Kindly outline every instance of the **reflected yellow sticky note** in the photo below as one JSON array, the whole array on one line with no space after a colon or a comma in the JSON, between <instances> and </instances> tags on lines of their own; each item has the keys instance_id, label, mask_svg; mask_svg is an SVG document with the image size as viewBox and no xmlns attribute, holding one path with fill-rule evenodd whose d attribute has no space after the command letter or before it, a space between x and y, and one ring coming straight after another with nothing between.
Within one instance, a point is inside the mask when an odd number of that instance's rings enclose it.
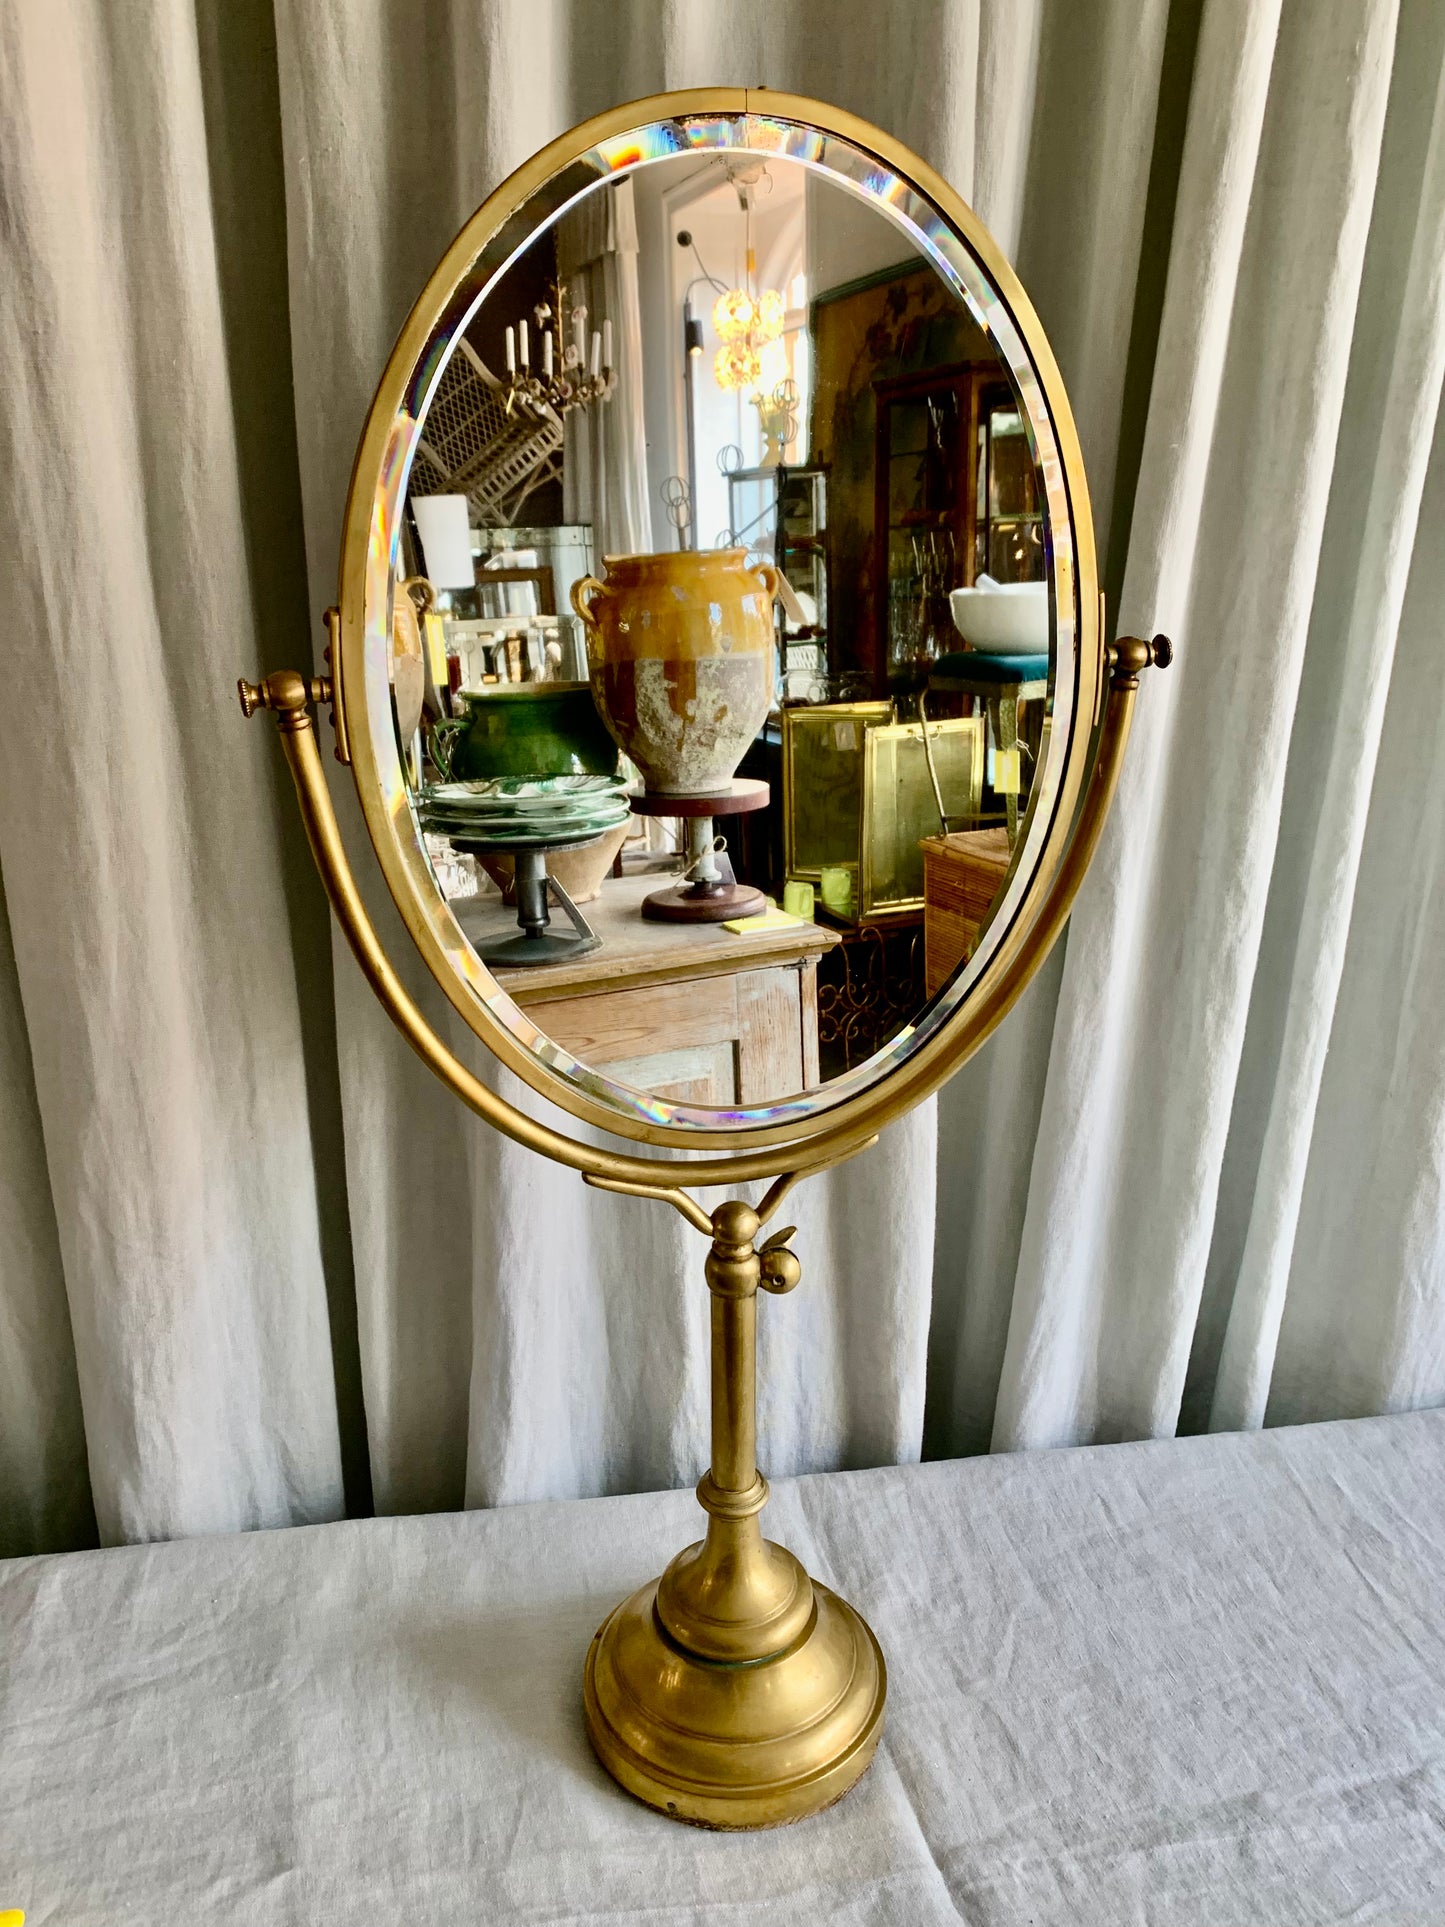
<instances>
[{"instance_id":1,"label":"reflected yellow sticky note","mask_svg":"<svg viewBox=\"0 0 1445 1927\"><path fill-rule=\"evenodd\" d=\"M994 755L993 788L998 794L1017 794L1021 787L1020 752L1015 749L996 749Z\"/></svg>"},{"instance_id":2,"label":"reflected yellow sticky note","mask_svg":"<svg viewBox=\"0 0 1445 1927\"><path fill-rule=\"evenodd\" d=\"M434 685L440 689L446 689L448 680L447 672L445 635L442 618L432 610L423 617L422 624L426 646L429 671ZM3 1916L0 1916L0 1927L4 1927Z\"/></svg>"},{"instance_id":3,"label":"reflected yellow sticky note","mask_svg":"<svg viewBox=\"0 0 1445 1927\"><path fill-rule=\"evenodd\" d=\"M784 910L774 907L762 913L725 921L721 927L735 934L743 934L763 930L787 928L799 926L804 920Z\"/></svg>"}]
</instances>

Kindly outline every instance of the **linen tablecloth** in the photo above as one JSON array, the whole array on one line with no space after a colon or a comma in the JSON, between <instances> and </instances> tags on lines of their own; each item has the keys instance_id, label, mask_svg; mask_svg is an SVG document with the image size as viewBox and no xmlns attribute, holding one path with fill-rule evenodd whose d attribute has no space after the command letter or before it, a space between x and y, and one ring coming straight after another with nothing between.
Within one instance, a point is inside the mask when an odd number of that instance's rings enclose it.
<instances>
[{"instance_id":1,"label":"linen tablecloth","mask_svg":"<svg viewBox=\"0 0 1445 1927\"><path fill-rule=\"evenodd\" d=\"M680 1828L629 1800L593 1762L582 1727L579 1673L591 1633L610 1607L696 1533L701 1517L687 1492L376 1521L7 1562L0 1569L0 1905L25 1907L30 1924L548 1921L1150 1923L1438 1922L1445 1918L1445 1412L1258 1433L802 1478L776 1487L766 1525L871 1618L891 1667L887 1732L871 1772L839 1806L800 1825L754 1836Z\"/></svg>"}]
</instances>

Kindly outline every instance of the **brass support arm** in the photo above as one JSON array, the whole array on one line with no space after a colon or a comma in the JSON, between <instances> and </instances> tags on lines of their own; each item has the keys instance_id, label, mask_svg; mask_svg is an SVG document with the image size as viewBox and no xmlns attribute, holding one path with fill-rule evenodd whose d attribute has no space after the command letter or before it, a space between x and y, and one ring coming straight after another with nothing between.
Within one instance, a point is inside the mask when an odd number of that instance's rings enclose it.
<instances>
[{"instance_id":1,"label":"brass support arm","mask_svg":"<svg viewBox=\"0 0 1445 1927\"><path fill-rule=\"evenodd\" d=\"M801 1273L796 1257L785 1248L792 1226L757 1248L760 1213L741 1199L720 1203L710 1220L713 1242L704 1267L710 1294L711 1356L711 1464L696 1493L709 1518L705 1540L677 1556L657 1586L657 1614L668 1634L685 1652L713 1662L756 1663L785 1650L805 1632L813 1615L814 1593L808 1574L788 1551L763 1540L759 1516L768 1499L768 1484L757 1466L756 1393L756 1322L758 1289L790 1289Z\"/></svg>"},{"instance_id":2,"label":"brass support arm","mask_svg":"<svg viewBox=\"0 0 1445 1927\"><path fill-rule=\"evenodd\" d=\"M716 1232L716 1212L711 1216L680 1186L653 1181L624 1181L585 1171L583 1180L591 1186L620 1194L643 1197L671 1204L696 1229L709 1237ZM878 1142L874 1134L843 1151L777 1176L755 1211L759 1226L767 1223L790 1190L804 1177L816 1175ZM792 1235L790 1231L769 1240L765 1252ZM764 1282L767 1289L788 1289L768 1284L765 1277Z\"/></svg>"},{"instance_id":3,"label":"brass support arm","mask_svg":"<svg viewBox=\"0 0 1445 1927\"><path fill-rule=\"evenodd\" d=\"M332 686L328 677L304 678L296 671L280 671L268 676L258 685L243 678L238 680L237 688L243 714L249 719L260 708L276 713L278 725L282 730L313 727L306 707L311 704L323 704L332 701ZM295 720L299 715L303 720L298 724Z\"/></svg>"},{"instance_id":4,"label":"brass support arm","mask_svg":"<svg viewBox=\"0 0 1445 1927\"><path fill-rule=\"evenodd\" d=\"M259 707L276 711L279 727L286 729L285 717L305 708L307 704L331 704L336 760L348 765L351 761L344 694L340 668L340 637L339 610L333 606L324 613L329 642L323 654L329 672L321 677L306 679L291 671L278 672L257 685L243 678L238 681L238 692L243 713L249 719Z\"/></svg>"},{"instance_id":5,"label":"brass support arm","mask_svg":"<svg viewBox=\"0 0 1445 1927\"><path fill-rule=\"evenodd\" d=\"M1166 668L1173 660L1173 647L1168 637L1159 634L1151 640L1120 636L1107 650L1106 658L1109 668L1109 699L1105 708L1093 778L1070 845L1040 920L1038 937L1043 954L1052 946L1069 914L1082 879L1091 862L1117 788L1142 670L1151 666Z\"/></svg>"}]
</instances>

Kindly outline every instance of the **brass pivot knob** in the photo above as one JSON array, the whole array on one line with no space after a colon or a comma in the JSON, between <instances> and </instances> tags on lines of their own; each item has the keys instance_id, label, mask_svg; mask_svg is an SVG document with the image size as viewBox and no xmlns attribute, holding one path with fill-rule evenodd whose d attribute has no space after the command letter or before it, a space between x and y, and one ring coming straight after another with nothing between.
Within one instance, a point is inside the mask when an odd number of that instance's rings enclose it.
<instances>
[{"instance_id":1,"label":"brass pivot knob","mask_svg":"<svg viewBox=\"0 0 1445 1927\"><path fill-rule=\"evenodd\" d=\"M1167 636L1160 634L1149 640L1126 636L1118 637L1108 652L1112 684L1117 689L1137 689L1140 672L1148 667L1166 668L1173 660L1173 645Z\"/></svg>"},{"instance_id":2,"label":"brass pivot knob","mask_svg":"<svg viewBox=\"0 0 1445 1927\"><path fill-rule=\"evenodd\" d=\"M304 678L296 671L284 670L271 673L258 685L243 678L238 681L238 694L243 714L249 718L259 709L268 709L284 714L296 714L305 710L308 704L330 702L332 691L330 678Z\"/></svg>"},{"instance_id":3,"label":"brass pivot knob","mask_svg":"<svg viewBox=\"0 0 1445 1927\"><path fill-rule=\"evenodd\" d=\"M801 1277L801 1264L795 1254L787 1248L787 1242L795 1234L796 1226L789 1226L778 1232L765 1243L760 1252L760 1272L759 1283L761 1288L778 1295L788 1292L796 1287Z\"/></svg>"}]
</instances>

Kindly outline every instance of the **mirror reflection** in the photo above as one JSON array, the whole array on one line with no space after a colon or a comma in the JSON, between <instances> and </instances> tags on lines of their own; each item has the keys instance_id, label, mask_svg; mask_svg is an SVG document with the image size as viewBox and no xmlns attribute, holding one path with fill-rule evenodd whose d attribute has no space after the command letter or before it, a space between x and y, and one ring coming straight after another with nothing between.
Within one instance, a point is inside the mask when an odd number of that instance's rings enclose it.
<instances>
[{"instance_id":1,"label":"mirror reflection","mask_svg":"<svg viewBox=\"0 0 1445 1927\"><path fill-rule=\"evenodd\" d=\"M1053 676L1044 493L1013 382L980 324L903 224L844 183L788 157L728 152L675 154L592 187L516 253L458 339L426 410L410 478L393 606L391 677L398 742L437 881L474 950L530 1018L577 1060L634 1089L705 1107L768 1104L852 1071L905 1028L969 957L999 900L1047 749Z\"/></svg>"}]
</instances>

